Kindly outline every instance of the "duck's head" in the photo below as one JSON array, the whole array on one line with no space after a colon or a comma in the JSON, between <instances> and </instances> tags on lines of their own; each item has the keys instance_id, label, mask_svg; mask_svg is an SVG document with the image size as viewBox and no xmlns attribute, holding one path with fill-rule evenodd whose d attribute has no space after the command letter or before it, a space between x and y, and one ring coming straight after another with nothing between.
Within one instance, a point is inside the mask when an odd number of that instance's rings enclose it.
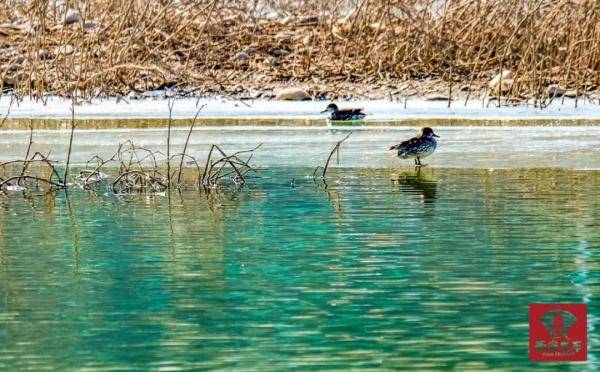
<instances>
[{"instance_id":1,"label":"duck's head","mask_svg":"<svg viewBox=\"0 0 600 372\"><path fill-rule=\"evenodd\" d=\"M321 112L322 113L328 112L333 113L337 112L338 110L338 108L336 104L335 103L331 103L327 105L326 109Z\"/></svg>"},{"instance_id":2,"label":"duck's head","mask_svg":"<svg viewBox=\"0 0 600 372\"><path fill-rule=\"evenodd\" d=\"M423 127L419 132L418 137L421 138L429 138L434 137L439 138L439 136L434 133L432 128L428 127Z\"/></svg>"}]
</instances>

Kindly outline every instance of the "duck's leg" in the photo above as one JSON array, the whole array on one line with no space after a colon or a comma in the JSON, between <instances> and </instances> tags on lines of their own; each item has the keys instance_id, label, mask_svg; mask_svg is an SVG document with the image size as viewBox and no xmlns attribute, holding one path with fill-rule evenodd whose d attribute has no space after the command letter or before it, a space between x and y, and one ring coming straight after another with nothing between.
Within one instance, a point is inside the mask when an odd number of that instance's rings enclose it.
<instances>
[{"instance_id":1,"label":"duck's leg","mask_svg":"<svg viewBox=\"0 0 600 372\"><path fill-rule=\"evenodd\" d=\"M417 162L417 166L420 167L426 166L426 164L422 164L420 160L420 157L418 157L416 158Z\"/></svg>"},{"instance_id":2,"label":"duck's leg","mask_svg":"<svg viewBox=\"0 0 600 372\"><path fill-rule=\"evenodd\" d=\"M418 165L417 158L415 158L414 161L415 165Z\"/></svg>"}]
</instances>

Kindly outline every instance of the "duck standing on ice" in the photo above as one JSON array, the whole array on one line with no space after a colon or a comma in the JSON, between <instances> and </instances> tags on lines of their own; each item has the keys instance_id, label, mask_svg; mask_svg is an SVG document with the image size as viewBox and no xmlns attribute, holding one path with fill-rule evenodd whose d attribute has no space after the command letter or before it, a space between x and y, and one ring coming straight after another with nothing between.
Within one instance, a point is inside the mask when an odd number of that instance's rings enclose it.
<instances>
[{"instance_id":1,"label":"duck standing on ice","mask_svg":"<svg viewBox=\"0 0 600 372\"><path fill-rule=\"evenodd\" d=\"M423 166L420 160L432 154L435 150L437 146L436 138L439 138L430 127L424 127L419 132L417 136L401 143L390 147L390 150L397 150L399 158L403 159L414 158L415 160L415 165L419 166Z\"/></svg>"},{"instance_id":2,"label":"duck standing on ice","mask_svg":"<svg viewBox=\"0 0 600 372\"><path fill-rule=\"evenodd\" d=\"M367 115L360 109L355 108L347 109L339 109L335 103L330 103L322 113L328 112L330 113L329 120L332 121L354 121L363 119Z\"/></svg>"}]
</instances>

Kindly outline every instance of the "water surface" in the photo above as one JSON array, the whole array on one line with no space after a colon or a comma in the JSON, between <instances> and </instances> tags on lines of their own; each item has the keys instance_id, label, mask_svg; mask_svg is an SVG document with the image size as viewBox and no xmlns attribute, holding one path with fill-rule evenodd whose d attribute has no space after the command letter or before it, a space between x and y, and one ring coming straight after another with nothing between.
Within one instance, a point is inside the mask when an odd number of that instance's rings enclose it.
<instances>
[{"instance_id":1,"label":"water surface","mask_svg":"<svg viewBox=\"0 0 600 372\"><path fill-rule=\"evenodd\" d=\"M208 195L195 191L173 192L167 195L135 195L117 198L101 187L97 192L77 190L49 195L14 193L0 197L0 369L156 369L203 368L272 370L305 368L416 369L454 368L479 370L494 367L514 370L535 366L528 361L528 304L534 302L584 302L588 304L589 362L563 366L575 370L597 368L600 229L600 172L547 169L511 170L437 169L392 169L332 168L327 187L306 177L313 169L293 167L274 167L265 169L242 190L227 189ZM555 368L551 363L534 367Z\"/></svg>"}]
</instances>

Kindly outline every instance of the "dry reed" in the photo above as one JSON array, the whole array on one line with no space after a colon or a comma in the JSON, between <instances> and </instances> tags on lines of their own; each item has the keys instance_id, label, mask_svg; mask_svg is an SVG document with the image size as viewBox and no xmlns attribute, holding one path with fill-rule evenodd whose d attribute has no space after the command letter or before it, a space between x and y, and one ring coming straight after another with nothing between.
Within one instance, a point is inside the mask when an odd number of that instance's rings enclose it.
<instances>
[{"instance_id":1,"label":"dry reed","mask_svg":"<svg viewBox=\"0 0 600 372\"><path fill-rule=\"evenodd\" d=\"M278 86L293 84L305 85L314 97L359 97L373 94L401 98L419 92L435 90L453 95L463 93L469 97L487 90L487 83L494 73L506 68L513 72L512 83L506 90L489 91L488 95L504 97L508 101L531 97L537 101L548 99L547 85L558 84L578 97L597 90L600 80L600 2L593 0L314 0L294 1L204 0L130 0L124 1L102 0L4 0L0 6L0 74L2 87L21 95L30 95L41 99L47 93L86 99L94 96L140 94L152 89L173 89L179 94L227 94L252 97L270 97ZM66 23L65 16L70 8L72 17Z\"/></svg>"}]
</instances>

